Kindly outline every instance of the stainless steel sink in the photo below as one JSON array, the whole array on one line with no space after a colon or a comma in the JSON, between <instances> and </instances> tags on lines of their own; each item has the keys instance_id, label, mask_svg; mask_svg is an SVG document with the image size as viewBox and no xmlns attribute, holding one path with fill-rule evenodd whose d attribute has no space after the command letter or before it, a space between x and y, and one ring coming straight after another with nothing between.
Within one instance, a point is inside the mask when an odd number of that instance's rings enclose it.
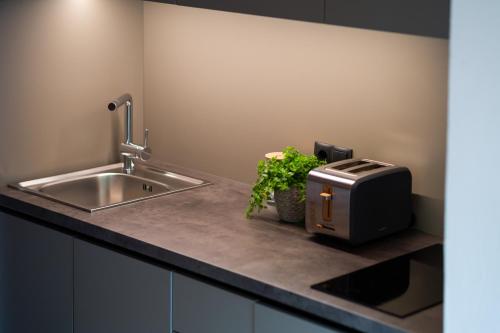
<instances>
[{"instance_id":1,"label":"stainless steel sink","mask_svg":"<svg viewBox=\"0 0 500 333\"><path fill-rule=\"evenodd\" d=\"M129 203L208 185L206 181L186 176L144 164L136 164L131 174L123 173L123 163L119 163L101 167L50 177L21 182L9 186L65 204L91 212Z\"/></svg>"}]
</instances>

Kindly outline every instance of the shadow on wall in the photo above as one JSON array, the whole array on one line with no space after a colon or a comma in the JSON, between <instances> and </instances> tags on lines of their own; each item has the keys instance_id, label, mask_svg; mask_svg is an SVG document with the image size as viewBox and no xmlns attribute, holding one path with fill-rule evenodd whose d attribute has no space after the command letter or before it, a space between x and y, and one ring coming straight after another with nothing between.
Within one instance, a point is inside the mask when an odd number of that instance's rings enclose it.
<instances>
[{"instance_id":1,"label":"shadow on wall","mask_svg":"<svg viewBox=\"0 0 500 333\"><path fill-rule=\"evenodd\" d=\"M436 235L443 235L444 227L443 220L444 222L444 199L436 198L415 194L414 193L412 197L413 205L413 210L416 215L416 219L415 224L419 229L424 230L429 233Z\"/></svg>"}]
</instances>

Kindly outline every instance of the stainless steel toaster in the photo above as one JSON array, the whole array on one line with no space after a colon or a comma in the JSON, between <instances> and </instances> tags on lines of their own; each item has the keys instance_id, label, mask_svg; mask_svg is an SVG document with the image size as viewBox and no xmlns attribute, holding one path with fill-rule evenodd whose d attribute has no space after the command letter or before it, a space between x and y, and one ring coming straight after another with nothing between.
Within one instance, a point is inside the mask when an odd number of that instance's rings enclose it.
<instances>
[{"instance_id":1,"label":"stainless steel toaster","mask_svg":"<svg viewBox=\"0 0 500 333\"><path fill-rule=\"evenodd\" d=\"M382 162L366 159L349 159L321 166L310 171L307 178L306 201L306 228L308 232L330 235L353 244L358 244L396 232L409 227L412 221L412 208L411 199L412 185L411 174L408 168Z\"/></svg>"}]
</instances>

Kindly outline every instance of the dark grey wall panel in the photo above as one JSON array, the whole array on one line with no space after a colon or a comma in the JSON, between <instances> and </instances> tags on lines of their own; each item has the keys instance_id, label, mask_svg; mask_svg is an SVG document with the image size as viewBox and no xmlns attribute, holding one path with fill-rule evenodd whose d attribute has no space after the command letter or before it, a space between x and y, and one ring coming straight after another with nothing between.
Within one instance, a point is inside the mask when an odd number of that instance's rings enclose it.
<instances>
[{"instance_id":1,"label":"dark grey wall panel","mask_svg":"<svg viewBox=\"0 0 500 333\"><path fill-rule=\"evenodd\" d=\"M258 15L309 21L318 22L322 22L324 17L324 0L177 0L177 4L181 5L220 10Z\"/></svg>"},{"instance_id":2,"label":"dark grey wall panel","mask_svg":"<svg viewBox=\"0 0 500 333\"><path fill-rule=\"evenodd\" d=\"M449 34L449 14L450 0L326 0L325 23L354 27L412 34L443 38L447 38Z\"/></svg>"},{"instance_id":3,"label":"dark grey wall panel","mask_svg":"<svg viewBox=\"0 0 500 333\"><path fill-rule=\"evenodd\" d=\"M172 324L174 333L209 333L213 332L220 333L253 333L253 307L254 301L244 297L179 274L173 273L173 315Z\"/></svg>"},{"instance_id":4,"label":"dark grey wall panel","mask_svg":"<svg viewBox=\"0 0 500 333\"><path fill-rule=\"evenodd\" d=\"M74 255L75 265L75 293L74 297L75 323L75 333L126 333L149 332L170 332L170 272L164 269L83 241L75 239Z\"/></svg>"},{"instance_id":5,"label":"dark grey wall panel","mask_svg":"<svg viewBox=\"0 0 500 333\"><path fill-rule=\"evenodd\" d=\"M70 236L5 213L0 211L0 332L40 332L63 333L73 332L73 240Z\"/></svg>"},{"instance_id":6,"label":"dark grey wall panel","mask_svg":"<svg viewBox=\"0 0 500 333\"><path fill-rule=\"evenodd\" d=\"M156 2L171 3L187 6L242 13L282 18L308 21L362 28L419 35L442 38L448 38L449 32L450 0L176 0L162 0Z\"/></svg>"}]
</instances>

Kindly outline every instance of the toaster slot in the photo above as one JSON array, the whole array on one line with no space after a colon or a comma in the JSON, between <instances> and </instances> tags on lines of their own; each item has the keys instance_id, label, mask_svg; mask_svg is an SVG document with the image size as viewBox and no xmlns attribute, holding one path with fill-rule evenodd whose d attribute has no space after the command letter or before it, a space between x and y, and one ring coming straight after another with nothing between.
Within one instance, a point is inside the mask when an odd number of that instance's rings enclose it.
<instances>
[{"instance_id":1,"label":"toaster slot","mask_svg":"<svg viewBox=\"0 0 500 333\"><path fill-rule=\"evenodd\" d=\"M339 170L344 170L353 167L363 165L370 163L369 161L361 160L357 160L359 161L354 161L342 164L335 166L330 167L330 169Z\"/></svg>"},{"instance_id":2,"label":"toaster slot","mask_svg":"<svg viewBox=\"0 0 500 333\"><path fill-rule=\"evenodd\" d=\"M323 221L328 222L332 221L333 211L333 197L335 194L333 191L332 187L324 184L322 193L320 195L322 198L322 215Z\"/></svg>"},{"instance_id":3,"label":"toaster slot","mask_svg":"<svg viewBox=\"0 0 500 333\"><path fill-rule=\"evenodd\" d=\"M363 172L364 172L381 168L386 167L386 165L376 164L369 164L369 165L358 167L347 171L350 173L355 174L357 174Z\"/></svg>"}]
</instances>

